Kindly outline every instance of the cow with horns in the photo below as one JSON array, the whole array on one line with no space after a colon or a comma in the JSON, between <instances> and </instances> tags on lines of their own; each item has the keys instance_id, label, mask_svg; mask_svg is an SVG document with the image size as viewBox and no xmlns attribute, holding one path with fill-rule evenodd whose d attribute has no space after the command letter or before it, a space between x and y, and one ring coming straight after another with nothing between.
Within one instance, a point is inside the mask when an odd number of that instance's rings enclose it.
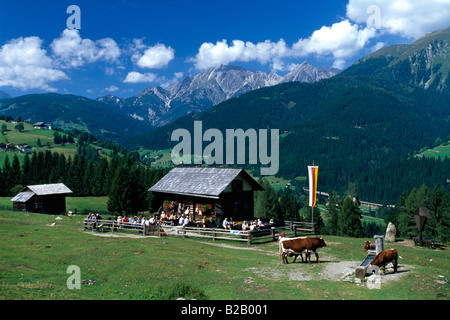
<instances>
[{"instance_id":1,"label":"cow with horns","mask_svg":"<svg viewBox=\"0 0 450 320\"><path fill-rule=\"evenodd\" d=\"M279 254L282 258L283 264L287 264L288 262L287 257L295 257L293 263L300 254L303 263L303 259L302 252L306 250L306 260L311 264L310 255L310 251L314 252L318 263L320 263L320 259L318 253L316 252L317 248L326 247L326 244L322 237L309 237L289 238L285 238L285 234L282 232L279 238Z\"/></svg>"},{"instance_id":2,"label":"cow with horns","mask_svg":"<svg viewBox=\"0 0 450 320\"><path fill-rule=\"evenodd\" d=\"M386 274L385 271L386 264L392 262L394 267L394 273L397 273L398 264L397 260L402 257L400 257L396 249L388 249L381 251L370 263L370 265L375 265L379 267L382 267L384 276Z\"/></svg>"},{"instance_id":3,"label":"cow with horns","mask_svg":"<svg viewBox=\"0 0 450 320\"><path fill-rule=\"evenodd\" d=\"M365 241L365 245L364 250L366 251L370 250L374 250L376 249L376 245L372 243L368 242L370 241Z\"/></svg>"}]
</instances>

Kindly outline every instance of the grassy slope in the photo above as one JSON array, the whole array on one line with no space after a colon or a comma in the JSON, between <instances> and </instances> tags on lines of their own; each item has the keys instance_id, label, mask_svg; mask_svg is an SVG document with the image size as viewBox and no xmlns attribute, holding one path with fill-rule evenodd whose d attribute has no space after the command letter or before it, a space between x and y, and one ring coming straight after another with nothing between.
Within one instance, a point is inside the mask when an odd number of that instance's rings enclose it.
<instances>
[{"instance_id":1,"label":"grassy slope","mask_svg":"<svg viewBox=\"0 0 450 320\"><path fill-rule=\"evenodd\" d=\"M446 157L450 157L450 144L444 145L444 144L431 149L429 149L421 153L416 155L418 157L425 157L436 158L436 160L439 156L442 160Z\"/></svg>"},{"instance_id":2,"label":"grassy slope","mask_svg":"<svg viewBox=\"0 0 450 320\"><path fill-rule=\"evenodd\" d=\"M51 147L49 150L52 152L57 152L61 154L69 155L73 157L77 152L76 145L74 144L66 144L65 146L52 144L54 140L53 138L54 130L46 130L34 129L33 125L28 123L24 123L24 129L21 133L14 128L17 124L0 120L0 126L6 124L8 130L3 134L0 133L0 142L7 143L7 142L15 144L24 143L28 144L37 151L44 151L48 149L47 144L48 141ZM17 155L21 164L26 154L17 151L13 152L0 152L0 167L3 166L5 157L8 156L11 164L15 154ZM38 147L37 142L38 138L39 138L43 147ZM60 132L61 135L64 134Z\"/></svg>"},{"instance_id":3,"label":"grassy slope","mask_svg":"<svg viewBox=\"0 0 450 320\"><path fill-rule=\"evenodd\" d=\"M81 232L81 215L71 218L63 217L55 227L48 226L56 220L53 215L28 214L0 211L0 299L148 299L151 293L157 286L181 282L199 287L212 299L248 299L252 300L305 299L448 299L450 293L447 284L439 284L435 280L450 279L450 250L435 250L405 246L398 243L387 245L397 248L403 258L400 262L400 271L404 272L401 278L382 286L382 290L370 290L366 287L347 282L319 279L319 276L330 263L338 261L363 261L366 255L362 245L365 239L355 239L326 236L328 247L320 249L322 263L282 265L278 257L278 247L275 242L251 246L251 250L238 250L226 247L213 246L211 242L174 237L160 238L107 238ZM70 275L65 272L70 265L80 266L82 280L96 280L95 285L82 285L81 290L69 290L66 286L67 279ZM291 278L299 272L312 278L308 281ZM219 241L215 244L241 246L234 243ZM249 249L243 243L241 249Z\"/></svg>"}]
</instances>

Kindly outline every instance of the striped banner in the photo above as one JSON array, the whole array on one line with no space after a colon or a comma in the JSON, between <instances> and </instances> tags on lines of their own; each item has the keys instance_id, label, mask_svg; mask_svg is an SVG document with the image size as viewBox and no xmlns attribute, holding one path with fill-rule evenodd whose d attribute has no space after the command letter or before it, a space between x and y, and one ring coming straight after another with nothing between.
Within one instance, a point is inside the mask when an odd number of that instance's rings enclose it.
<instances>
[{"instance_id":1,"label":"striped banner","mask_svg":"<svg viewBox=\"0 0 450 320\"><path fill-rule=\"evenodd\" d=\"M316 207L317 189L318 167L319 166L308 166L309 187L309 206L311 207Z\"/></svg>"}]
</instances>

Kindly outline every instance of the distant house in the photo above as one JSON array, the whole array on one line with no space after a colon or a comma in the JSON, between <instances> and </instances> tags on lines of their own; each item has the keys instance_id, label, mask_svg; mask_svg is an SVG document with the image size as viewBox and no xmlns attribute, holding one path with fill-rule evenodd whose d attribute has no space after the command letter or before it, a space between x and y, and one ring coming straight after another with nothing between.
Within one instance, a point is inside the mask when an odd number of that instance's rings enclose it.
<instances>
[{"instance_id":1,"label":"distant house","mask_svg":"<svg viewBox=\"0 0 450 320\"><path fill-rule=\"evenodd\" d=\"M27 144L23 143L19 144L17 144L16 147L18 149L22 152L31 154L32 152L32 147Z\"/></svg>"},{"instance_id":2,"label":"distant house","mask_svg":"<svg viewBox=\"0 0 450 320\"><path fill-rule=\"evenodd\" d=\"M21 190L17 195L10 200L13 202L13 207L15 211L21 211L54 214L66 213L66 206L65 199L66 195L73 193L69 188L62 183L58 183L55 184L30 185Z\"/></svg>"},{"instance_id":3,"label":"distant house","mask_svg":"<svg viewBox=\"0 0 450 320\"><path fill-rule=\"evenodd\" d=\"M16 146L12 143L7 143L6 146L6 150L13 150L15 147Z\"/></svg>"},{"instance_id":4,"label":"distant house","mask_svg":"<svg viewBox=\"0 0 450 320\"><path fill-rule=\"evenodd\" d=\"M254 219L254 191L259 191L263 189L260 184L256 181L243 169L219 168L174 168L152 187L149 189L160 202L164 210L164 203L180 203L189 209L190 221L199 221L204 218L215 219L231 217L235 220Z\"/></svg>"},{"instance_id":5,"label":"distant house","mask_svg":"<svg viewBox=\"0 0 450 320\"><path fill-rule=\"evenodd\" d=\"M51 130L51 124L46 124L43 122L35 122L37 123L33 123L35 124L33 125L35 129L46 129Z\"/></svg>"}]
</instances>

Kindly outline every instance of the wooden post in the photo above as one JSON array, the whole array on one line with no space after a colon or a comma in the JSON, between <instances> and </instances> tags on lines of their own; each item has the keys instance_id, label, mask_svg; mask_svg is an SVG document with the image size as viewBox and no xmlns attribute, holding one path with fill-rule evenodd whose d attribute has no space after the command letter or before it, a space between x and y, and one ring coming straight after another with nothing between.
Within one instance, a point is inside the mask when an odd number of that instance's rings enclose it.
<instances>
[{"instance_id":1,"label":"wooden post","mask_svg":"<svg viewBox=\"0 0 450 320\"><path fill-rule=\"evenodd\" d=\"M275 241L275 228L273 227L271 227L271 233L273 241Z\"/></svg>"},{"instance_id":2,"label":"wooden post","mask_svg":"<svg viewBox=\"0 0 450 320\"><path fill-rule=\"evenodd\" d=\"M215 242L216 238L215 240L216 233L215 232L216 228L213 228L213 242Z\"/></svg>"},{"instance_id":3,"label":"wooden post","mask_svg":"<svg viewBox=\"0 0 450 320\"><path fill-rule=\"evenodd\" d=\"M252 238L251 231L248 231L247 242L248 245L251 245L252 241Z\"/></svg>"}]
</instances>

